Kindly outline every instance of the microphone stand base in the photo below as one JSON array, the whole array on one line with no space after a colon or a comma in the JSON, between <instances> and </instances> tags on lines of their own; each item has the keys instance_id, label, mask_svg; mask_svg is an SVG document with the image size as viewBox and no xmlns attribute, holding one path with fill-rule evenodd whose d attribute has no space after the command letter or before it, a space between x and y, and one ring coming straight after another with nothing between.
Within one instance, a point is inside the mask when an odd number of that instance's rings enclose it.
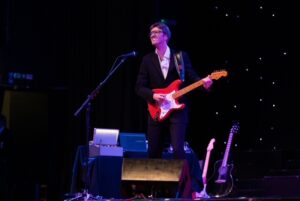
<instances>
[{"instance_id":1,"label":"microphone stand base","mask_svg":"<svg viewBox=\"0 0 300 201\"><path fill-rule=\"evenodd\" d=\"M103 200L103 197L101 196L96 196L96 197L90 194L86 191L82 192L84 193L76 193L71 197L73 198L64 199L64 201L98 201Z\"/></svg>"}]
</instances>

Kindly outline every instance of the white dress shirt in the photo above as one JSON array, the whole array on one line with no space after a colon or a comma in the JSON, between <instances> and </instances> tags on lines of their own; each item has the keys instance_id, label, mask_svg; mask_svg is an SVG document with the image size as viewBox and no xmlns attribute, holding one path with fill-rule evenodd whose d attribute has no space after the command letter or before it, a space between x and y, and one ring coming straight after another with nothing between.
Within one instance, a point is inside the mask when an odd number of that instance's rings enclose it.
<instances>
[{"instance_id":1,"label":"white dress shirt","mask_svg":"<svg viewBox=\"0 0 300 201\"><path fill-rule=\"evenodd\" d=\"M162 59L159 56L156 49L156 51L155 51L158 56L161 68L163 74L165 79L166 79L169 67L170 61L170 49L168 46L167 49Z\"/></svg>"}]
</instances>

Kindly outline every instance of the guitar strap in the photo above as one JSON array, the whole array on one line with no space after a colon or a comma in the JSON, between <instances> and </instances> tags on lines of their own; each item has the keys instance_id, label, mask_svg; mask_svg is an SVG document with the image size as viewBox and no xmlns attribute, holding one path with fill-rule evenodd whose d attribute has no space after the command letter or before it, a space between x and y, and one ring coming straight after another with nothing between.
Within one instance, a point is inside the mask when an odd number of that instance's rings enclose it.
<instances>
[{"instance_id":1,"label":"guitar strap","mask_svg":"<svg viewBox=\"0 0 300 201\"><path fill-rule=\"evenodd\" d=\"M174 58L176 69L179 75L180 79L184 82L185 78L185 70L184 61L182 55L182 51L180 51L174 54Z\"/></svg>"}]
</instances>

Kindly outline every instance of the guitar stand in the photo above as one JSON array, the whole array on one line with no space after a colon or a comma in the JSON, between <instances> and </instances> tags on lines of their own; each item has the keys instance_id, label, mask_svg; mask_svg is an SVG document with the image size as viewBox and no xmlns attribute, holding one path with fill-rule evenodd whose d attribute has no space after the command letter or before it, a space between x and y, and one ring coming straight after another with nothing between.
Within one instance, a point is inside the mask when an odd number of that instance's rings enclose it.
<instances>
[{"instance_id":1,"label":"guitar stand","mask_svg":"<svg viewBox=\"0 0 300 201\"><path fill-rule=\"evenodd\" d=\"M200 193L198 192L194 192L192 195L193 200L198 200L202 198L207 199L211 197L207 194L206 189L206 187L204 187L202 191Z\"/></svg>"},{"instance_id":2,"label":"guitar stand","mask_svg":"<svg viewBox=\"0 0 300 201\"><path fill-rule=\"evenodd\" d=\"M210 198L210 196L205 192L207 191L203 190L199 193L199 197L202 198Z\"/></svg>"}]
</instances>

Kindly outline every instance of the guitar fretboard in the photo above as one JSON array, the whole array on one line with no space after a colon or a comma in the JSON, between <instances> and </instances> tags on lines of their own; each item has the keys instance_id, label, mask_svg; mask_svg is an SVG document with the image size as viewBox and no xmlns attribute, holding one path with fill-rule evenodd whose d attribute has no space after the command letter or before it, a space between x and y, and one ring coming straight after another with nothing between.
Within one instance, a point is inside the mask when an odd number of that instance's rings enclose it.
<instances>
[{"instance_id":1,"label":"guitar fretboard","mask_svg":"<svg viewBox=\"0 0 300 201\"><path fill-rule=\"evenodd\" d=\"M201 86L202 84L203 86L203 80L200 80L196 82L184 88L183 88L172 95L173 98L176 99L193 90Z\"/></svg>"},{"instance_id":2,"label":"guitar fretboard","mask_svg":"<svg viewBox=\"0 0 300 201\"><path fill-rule=\"evenodd\" d=\"M197 81L194 83L188 86L183 88L180 90L176 92L171 96L175 99L176 99L193 90L203 85L204 83L203 79L202 79L198 81ZM227 71L216 71L209 75L210 79L216 80L220 78L221 77L225 76L226 78L227 74Z\"/></svg>"},{"instance_id":3,"label":"guitar fretboard","mask_svg":"<svg viewBox=\"0 0 300 201\"><path fill-rule=\"evenodd\" d=\"M229 152L231 145L232 141L233 133L230 133L230 134L227 144L226 149L224 154L223 163L222 161L222 165L224 168L227 164L229 153Z\"/></svg>"},{"instance_id":4,"label":"guitar fretboard","mask_svg":"<svg viewBox=\"0 0 300 201\"><path fill-rule=\"evenodd\" d=\"M222 167L228 166L227 165L227 163L230 149L232 142L233 135L238 131L239 127L239 123L235 123L232 127L230 131L230 133L227 144L226 149L224 155L224 157L222 163Z\"/></svg>"}]
</instances>

